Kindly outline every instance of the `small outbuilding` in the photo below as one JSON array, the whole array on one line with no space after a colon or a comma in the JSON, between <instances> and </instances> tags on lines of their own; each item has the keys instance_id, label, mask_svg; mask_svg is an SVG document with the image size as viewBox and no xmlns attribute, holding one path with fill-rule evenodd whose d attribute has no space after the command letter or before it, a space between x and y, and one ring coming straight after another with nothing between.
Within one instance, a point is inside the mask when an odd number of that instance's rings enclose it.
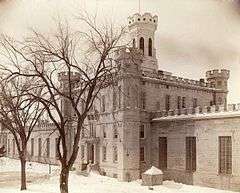
<instances>
[{"instance_id":1,"label":"small outbuilding","mask_svg":"<svg viewBox=\"0 0 240 193\"><path fill-rule=\"evenodd\" d=\"M153 166L151 168L142 174L142 184L143 186L147 186L162 185L163 181L163 172L159 169Z\"/></svg>"}]
</instances>

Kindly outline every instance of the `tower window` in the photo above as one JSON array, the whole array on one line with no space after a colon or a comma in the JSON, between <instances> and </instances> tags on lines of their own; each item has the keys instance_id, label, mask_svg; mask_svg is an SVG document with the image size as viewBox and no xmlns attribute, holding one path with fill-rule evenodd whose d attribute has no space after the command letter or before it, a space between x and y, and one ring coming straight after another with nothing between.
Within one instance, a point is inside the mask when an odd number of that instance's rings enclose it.
<instances>
[{"instance_id":1,"label":"tower window","mask_svg":"<svg viewBox=\"0 0 240 193\"><path fill-rule=\"evenodd\" d=\"M103 146L102 149L102 161L106 161L107 157L107 156L106 153L107 155L106 146Z\"/></svg>"},{"instance_id":2,"label":"tower window","mask_svg":"<svg viewBox=\"0 0 240 193\"><path fill-rule=\"evenodd\" d=\"M144 125L141 125L140 128L140 138L143 139L145 138L145 132Z\"/></svg>"},{"instance_id":3,"label":"tower window","mask_svg":"<svg viewBox=\"0 0 240 193\"><path fill-rule=\"evenodd\" d=\"M144 38L142 36L140 39L140 48L142 51L144 56Z\"/></svg>"},{"instance_id":4,"label":"tower window","mask_svg":"<svg viewBox=\"0 0 240 193\"><path fill-rule=\"evenodd\" d=\"M133 40L133 48L137 47L136 46L136 42L134 38Z\"/></svg>"},{"instance_id":5,"label":"tower window","mask_svg":"<svg viewBox=\"0 0 240 193\"><path fill-rule=\"evenodd\" d=\"M152 40L153 39L149 38L149 43L148 48L149 56L152 56Z\"/></svg>"},{"instance_id":6,"label":"tower window","mask_svg":"<svg viewBox=\"0 0 240 193\"><path fill-rule=\"evenodd\" d=\"M140 18L138 18L138 21L140 21Z\"/></svg>"}]
</instances>

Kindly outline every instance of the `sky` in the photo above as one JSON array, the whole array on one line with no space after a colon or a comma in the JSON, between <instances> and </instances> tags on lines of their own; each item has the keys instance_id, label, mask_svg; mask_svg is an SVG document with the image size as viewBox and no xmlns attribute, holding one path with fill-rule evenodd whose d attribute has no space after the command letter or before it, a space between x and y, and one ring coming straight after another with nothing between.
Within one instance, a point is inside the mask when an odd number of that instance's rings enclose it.
<instances>
[{"instance_id":1,"label":"sky","mask_svg":"<svg viewBox=\"0 0 240 193\"><path fill-rule=\"evenodd\" d=\"M193 79L204 78L206 70L219 69L229 69L231 73L229 83L229 103L240 103L240 3L236 0L141 0L140 13L149 12L158 15L159 19L158 24L158 29L156 33L155 44L157 51L157 56L160 69L171 72L175 75ZM0 0L0 31L16 37L20 37L26 34L28 30L32 27L48 31L54 26L54 21L58 18L63 18L71 22L75 25L80 25L75 18L77 14L85 10L91 13L98 13L99 18L111 20L115 23L121 25L127 25L127 17L139 11L138 0Z\"/></svg>"}]
</instances>

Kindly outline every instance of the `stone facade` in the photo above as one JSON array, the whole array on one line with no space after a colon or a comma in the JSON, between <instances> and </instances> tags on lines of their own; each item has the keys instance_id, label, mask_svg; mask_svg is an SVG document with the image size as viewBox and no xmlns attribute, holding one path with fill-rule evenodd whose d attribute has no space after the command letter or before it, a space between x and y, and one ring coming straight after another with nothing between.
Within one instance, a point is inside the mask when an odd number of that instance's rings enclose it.
<instances>
[{"instance_id":1,"label":"stone facade","mask_svg":"<svg viewBox=\"0 0 240 193\"><path fill-rule=\"evenodd\" d=\"M79 170L85 169L86 165L91 162L99 167L102 174L126 181L139 179L142 173L153 165L159 167L158 137L163 136L168 138L167 157L167 168L164 172L164 179L173 179L190 184L197 184L225 188L220 182L225 177L216 175L218 165L216 152L217 136L223 133L233 133L231 126L237 130L238 118L232 118L233 124L229 118L221 120L216 119L192 120L189 114L209 112L209 108L221 111L227 108L227 100L229 71L224 69L208 71L205 78L198 80L191 80L173 75L169 72L158 70L154 37L158 22L157 16L146 13L142 15L136 14L128 18L129 32L133 44L131 49L140 50L141 54L133 61L128 50L124 47L115 52L115 62L122 67L117 85L102 90L94 105L93 110L89 113L81 141L79 154L75 164ZM49 163L57 163L55 135L49 135L53 127L41 123L34 132L33 137L35 146L33 155L31 155L31 144L29 144L29 159ZM185 145L184 138L188 136L198 136L203 142L203 149L199 148L200 155L197 165L197 170L194 174L186 173L184 157ZM8 156L13 157L13 145L11 135L3 130L1 142L7 146ZM188 117L182 121L167 121L165 116L172 120L173 116L183 114ZM44 149L44 140L50 145L47 155L38 153L40 146ZM63 101L63 110L67 116L71 116L71 110L67 103ZM60 73L60 81L64 84L64 73ZM235 189L236 180L228 188ZM74 81L78 81L78 74L74 74ZM208 152L207 144L212 145ZM214 105L221 106L218 110ZM210 177L207 182L205 176ZM233 168L234 173L239 171ZM233 163L237 165L237 159ZM159 121L156 117L161 117ZM40 137L42 142L38 142Z\"/></svg>"}]
</instances>

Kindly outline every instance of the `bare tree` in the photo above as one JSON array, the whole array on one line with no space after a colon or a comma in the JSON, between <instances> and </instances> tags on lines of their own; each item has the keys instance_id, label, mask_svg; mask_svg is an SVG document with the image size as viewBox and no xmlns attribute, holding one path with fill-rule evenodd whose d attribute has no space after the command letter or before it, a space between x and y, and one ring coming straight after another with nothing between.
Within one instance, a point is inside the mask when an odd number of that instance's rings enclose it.
<instances>
[{"instance_id":1,"label":"bare tree","mask_svg":"<svg viewBox=\"0 0 240 193\"><path fill-rule=\"evenodd\" d=\"M21 77L11 77L11 79L2 79L0 85L0 122L3 128L9 130L13 136L15 144L16 144L17 150L21 164L21 190L26 190L26 168L25 170L27 155L27 144L34 128L41 116L44 110L40 102L35 100L33 97L29 97L27 94L29 88L33 89L32 85L34 85L34 78L28 79Z\"/></svg>"},{"instance_id":2,"label":"bare tree","mask_svg":"<svg viewBox=\"0 0 240 193\"><path fill-rule=\"evenodd\" d=\"M114 78L118 69L111 56L115 50L119 48L121 40L125 33L125 28L121 27L117 29L113 24L97 25L96 18L88 16L86 17L79 17L79 21L86 26L86 31L78 31L72 34L70 28L59 23L57 33L51 36L47 36L34 30L32 37L28 37L22 42L14 42L5 37L2 44L7 54L6 55L13 67L6 69L13 76L27 77L28 78L37 77L40 81L40 86L45 94L40 97L30 90L28 94L43 105L56 128L59 134L58 143L58 150L59 160L61 164L60 183L60 189L61 193L68 193L68 184L69 172L75 161L78 153L82 130L85 119L93 104L102 89L114 83Z\"/></svg>"}]
</instances>

